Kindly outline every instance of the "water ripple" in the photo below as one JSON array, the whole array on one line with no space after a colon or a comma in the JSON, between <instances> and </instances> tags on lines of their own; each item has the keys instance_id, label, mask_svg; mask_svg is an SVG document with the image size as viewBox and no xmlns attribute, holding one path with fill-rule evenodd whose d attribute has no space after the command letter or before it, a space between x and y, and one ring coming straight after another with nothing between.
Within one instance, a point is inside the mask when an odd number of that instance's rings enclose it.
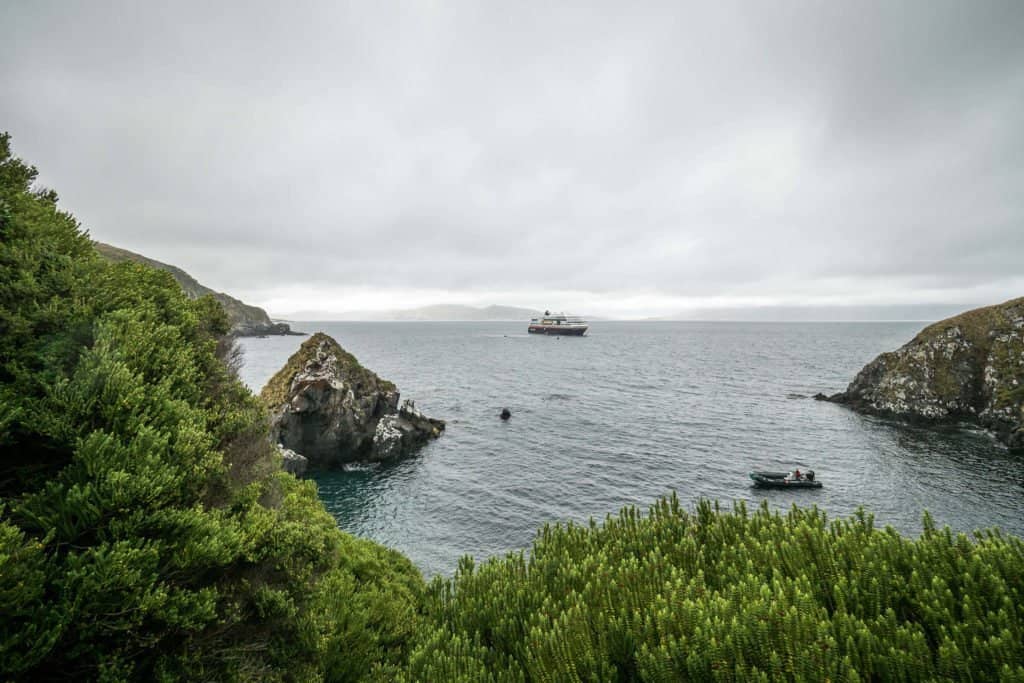
<instances>
[{"instance_id":1,"label":"water ripple","mask_svg":"<svg viewBox=\"0 0 1024 683\"><path fill-rule=\"evenodd\" d=\"M922 510L928 509L938 523L966 531L993 526L1023 535L1024 458L1008 453L983 433L967 430L928 430L857 415L839 406L800 398L841 390L867 360L912 338L919 323L819 324L654 323L594 323L590 337L558 340L524 335L518 323L301 323L299 329L324 330L382 376L393 381L428 414L450 420L445 435L413 459L399 463L316 475L321 497L342 528L406 552L427 574L452 572L460 555L490 556L526 547L543 522L600 519L627 504L644 506L674 489L688 507L702 497L719 499L726 507L739 500L785 509L794 503L818 506L834 516L846 516L862 504L875 513L877 521L909 534L919 533ZM242 378L257 390L302 341L294 337L242 340L247 356ZM749 470L786 468L813 468L825 486L821 490L767 491L750 488ZM513 412L508 423L496 417L504 406Z\"/></svg>"}]
</instances>

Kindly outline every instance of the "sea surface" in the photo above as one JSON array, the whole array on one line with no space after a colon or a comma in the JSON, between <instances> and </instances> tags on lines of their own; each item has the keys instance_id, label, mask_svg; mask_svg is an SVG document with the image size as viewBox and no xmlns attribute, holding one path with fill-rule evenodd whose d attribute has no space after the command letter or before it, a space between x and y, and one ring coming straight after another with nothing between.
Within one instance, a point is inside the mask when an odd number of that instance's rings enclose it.
<instances>
[{"instance_id":1,"label":"sea surface","mask_svg":"<svg viewBox=\"0 0 1024 683\"><path fill-rule=\"evenodd\" d=\"M959 532L994 527L1024 536L1024 457L1007 451L982 430L926 429L858 415L843 407L810 399L814 393L842 391L858 370L880 352L899 347L923 327L922 323L785 323L595 322L584 338L527 336L525 323L467 322L298 322L294 329L327 332L371 370L392 381L428 415L447 420L447 432L415 457L389 465L355 467L346 471L313 473L322 499L343 530L392 546L410 557L426 575L452 574L461 555L470 554L479 559L528 548L538 527L546 522L587 521L632 505L646 509L656 498L674 491L689 508L702 498L716 499L727 507L740 500L784 510L793 505L820 507L832 517L847 516L863 505L883 525L917 536L923 510ZM245 354L242 378L256 392L306 338L291 336L241 339ZM823 489L791 491L753 489L747 473L754 469L785 470L814 469ZM513 412L507 423L497 417L504 406Z\"/></svg>"}]
</instances>

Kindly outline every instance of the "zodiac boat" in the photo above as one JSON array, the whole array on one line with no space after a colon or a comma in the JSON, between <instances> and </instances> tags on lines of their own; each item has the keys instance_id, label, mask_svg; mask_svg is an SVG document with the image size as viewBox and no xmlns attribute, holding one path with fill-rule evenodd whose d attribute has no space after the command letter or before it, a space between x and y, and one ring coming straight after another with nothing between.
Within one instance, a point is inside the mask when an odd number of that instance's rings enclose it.
<instances>
[{"instance_id":1,"label":"zodiac boat","mask_svg":"<svg viewBox=\"0 0 1024 683\"><path fill-rule=\"evenodd\" d=\"M750 472L749 476L754 482L754 487L765 488L822 488L821 482L815 480L814 470L805 471L795 470L791 472L778 472L758 471Z\"/></svg>"}]
</instances>

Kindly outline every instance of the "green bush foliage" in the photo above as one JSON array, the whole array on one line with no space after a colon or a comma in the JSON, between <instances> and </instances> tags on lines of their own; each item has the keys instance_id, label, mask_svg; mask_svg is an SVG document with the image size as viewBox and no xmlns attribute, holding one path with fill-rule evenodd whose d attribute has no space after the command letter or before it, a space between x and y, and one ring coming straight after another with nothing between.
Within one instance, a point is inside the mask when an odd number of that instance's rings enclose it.
<instances>
[{"instance_id":1,"label":"green bush foliage","mask_svg":"<svg viewBox=\"0 0 1024 683\"><path fill-rule=\"evenodd\" d=\"M265 409L232 375L225 313L211 297L190 301L168 273L131 263L112 265L98 258L89 239L71 216L58 210L56 193L31 187L37 172L12 156L8 135L0 139L0 679L47 680L355 680L402 664L423 588L420 575L406 558L370 542L343 535L317 499L314 486L283 473L268 438Z\"/></svg>"},{"instance_id":2,"label":"green bush foliage","mask_svg":"<svg viewBox=\"0 0 1024 683\"><path fill-rule=\"evenodd\" d=\"M429 615L412 655L405 680L430 681L755 681L759 680L834 681L1024 680L1024 543L991 531L974 540L935 529L926 516L923 536L910 541L889 528L877 530L868 514L830 523L821 511L794 508L787 514L771 513L765 505L751 514L741 503L729 514L704 500L691 515L673 497L659 501L645 517L631 507L600 525L543 527L527 559L521 553L478 565L464 558L453 580L435 579L426 598Z\"/></svg>"}]
</instances>

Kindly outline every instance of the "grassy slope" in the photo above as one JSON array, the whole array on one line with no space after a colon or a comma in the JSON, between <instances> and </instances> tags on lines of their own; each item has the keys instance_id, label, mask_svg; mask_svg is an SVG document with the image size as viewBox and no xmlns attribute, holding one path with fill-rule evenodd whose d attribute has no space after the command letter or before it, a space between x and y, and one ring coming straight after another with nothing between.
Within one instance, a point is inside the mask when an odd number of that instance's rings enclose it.
<instances>
[{"instance_id":1,"label":"grassy slope","mask_svg":"<svg viewBox=\"0 0 1024 683\"><path fill-rule=\"evenodd\" d=\"M1009 405L1019 413L1021 423L1024 424L1024 404L1020 389L1024 384L1024 343L1017 337L1005 342L996 341L1014 331L1012 324L1013 317L1019 317L1024 308L1024 296L995 305L971 310L928 326L917 335L907 346L937 343L950 328L958 327L973 349L971 363L979 371L991 360L992 366L990 371L1003 386L996 391L993 404L996 410ZM962 383L953 374L942 359L936 359L933 375L933 389L939 396L948 399L963 391ZM905 362L896 367L903 371L915 371Z\"/></svg>"}]
</instances>

